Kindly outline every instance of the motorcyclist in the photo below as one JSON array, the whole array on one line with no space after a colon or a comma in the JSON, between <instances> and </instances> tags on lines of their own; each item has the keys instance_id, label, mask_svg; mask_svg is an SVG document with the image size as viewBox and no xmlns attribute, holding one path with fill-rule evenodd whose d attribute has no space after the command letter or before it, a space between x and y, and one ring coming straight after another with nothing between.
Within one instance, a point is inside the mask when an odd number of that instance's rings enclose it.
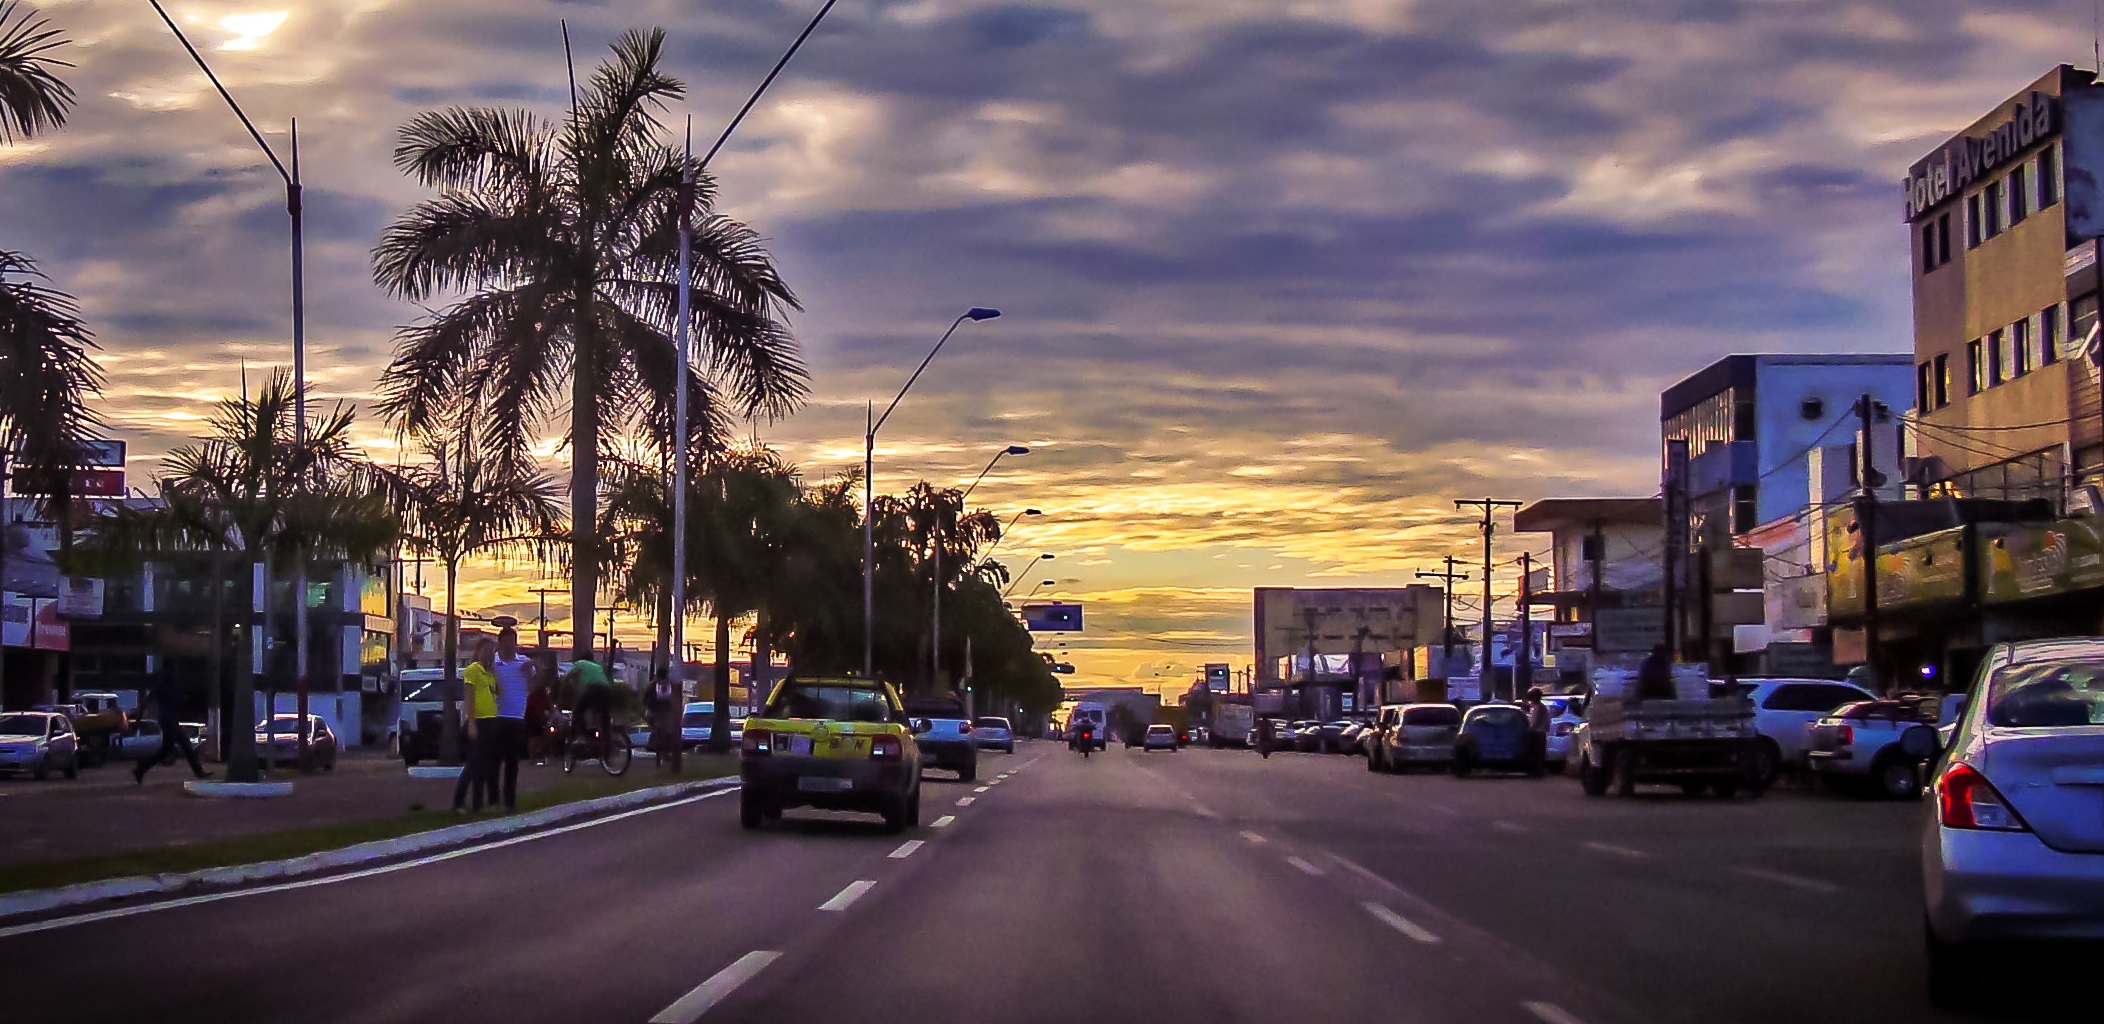
<instances>
[{"instance_id":1,"label":"motorcyclist","mask_svg":"<svg viewBox=\"0 0 2104 1024\"><path fill-rule=\"evenodd\" d=\"M1268 759L1273 739L1274 722L1271 718L1258 718L1256 725L1256 744L1260 754L1263 758Z\"/></svg>"},{"instance_id":2,"label":"motorcyclist","mask_svg":"<svg viewBox=\"0 0 2104 1024\"><path fill-rule=\"evenodd\" d=\"M1079 737L1079 747L1085 758L1089 756L1093 748L1094 742L1094 726L1092 721L1084 719L1080 726Z\"/></svg>"}]
</instances>

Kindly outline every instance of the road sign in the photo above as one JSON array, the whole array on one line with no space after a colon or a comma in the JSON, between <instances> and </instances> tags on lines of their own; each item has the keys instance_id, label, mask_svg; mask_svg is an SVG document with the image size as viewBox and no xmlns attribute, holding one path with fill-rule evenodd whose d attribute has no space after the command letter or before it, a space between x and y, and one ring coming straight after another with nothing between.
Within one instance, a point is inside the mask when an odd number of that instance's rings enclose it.
<instances>
[{"instance_id":1,"label":"road sign","mask_svg":"<svg viewBox=\"0 0 2104 1024\"><path fill-rule=\"evenodd\" d=\"M1022 609L1023 618L1027 629L1034 632L1078 632L1083 630L1083 613L1081 604L1064 602L1025 604Z\"/></svg>"},{"instance_id":2,"label":"road sign","mask_svg":"<svg viewBox=\"0 0 2104 1024\"><path fill-rule=\"evenodd\" d=\"M1594 612L1595 620L1595 648L1602 652L1648 652L1655 646L1665 642L1664 612L1655 606L1628 608L1598 609Z\"/></svg>"},{"instance_id":3,"label":"road sign","mask_svg":"<svg viewBox=\"0 0 2104 1024\"><path fill-rule=\"evenodd\" d=\"M1205 666L1205 677L1208 691L1226 693L1230 688L1230 665L1226 663L1210 663Z\"/></svg>"}]
</instances>

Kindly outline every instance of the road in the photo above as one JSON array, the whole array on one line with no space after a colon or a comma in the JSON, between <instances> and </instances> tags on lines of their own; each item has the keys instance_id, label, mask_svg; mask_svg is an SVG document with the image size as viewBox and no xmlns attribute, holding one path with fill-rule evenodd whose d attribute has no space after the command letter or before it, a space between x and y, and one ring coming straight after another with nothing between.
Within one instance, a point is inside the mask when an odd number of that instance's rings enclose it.
<instances>
[{"instance_id":1,"label":"road","mask_svg":"<svg viewBox=\"0 0 2104 1024\"><path fill-rule=\"evenodd\" d=\"M1199 750L1152 754L1116 749L1086 760L1050 743L1024 743L1013 756L988 755L976 786L929 773L922 827L897 837L854 817L792 811L781 826L750 834L737 827L734 795L708 797L355 875L0 929L0 967L20 1019L212 1018L245 1021L766 1022L845 1018L868 1024L962 1021L1358 1022L1616 1022L1942 1021L1921 992L1914 831L1920 807L1779 791L1760 801L1583 798L1571 780L1372 776L1356 758Z\"/></svg>"}]
</instances>

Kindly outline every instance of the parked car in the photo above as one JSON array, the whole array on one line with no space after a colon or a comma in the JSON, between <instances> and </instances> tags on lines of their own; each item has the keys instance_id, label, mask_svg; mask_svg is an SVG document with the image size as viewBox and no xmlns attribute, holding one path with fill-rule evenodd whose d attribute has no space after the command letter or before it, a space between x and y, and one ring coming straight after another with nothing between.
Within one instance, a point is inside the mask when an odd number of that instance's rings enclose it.
<instances>
[{"instance_id":1,"label":"parked car","mask_svg":"<svg viewBox=\"0 0 2104 1024\"><path fill-rule=\"evenodd\" d=\"M1015 753L1015 739L1012 725L1007 718L998 716L983 716L974 720L972 736L975 744L981 749L999 749L1006 753Z\"/></svg>"},{"instance_id":2,"label":"parked car","mask_svg":"<svg viewBox=\"0 0 2104 1024\"><path fill-rule=\"evenodd\" d=\"M67 717L58 712L31 712L0 713L0 772L24 772L41 781L55 768L69 779L76 778L80 764L80 752L77 735Z\"/></svg>"},{"instance_id":3,"label":"parked car","mask_svg":"<svg viewBox=\"0 0 2104 1024\"><path fill-rule=\"evenodd\" d=\"M1272 718L1271 748L1275 750L1297 749L1299 737L1297 723Z\"/></svg>"},{"instance_id":4,"label":"parked car","mask_svg":"<svg viewBox=\"0 0 2104 1024\"><path fill-rule=\"evenodd\" d=\"M1941 754L1921 837L1929 992L1934 1003L1951 1008L1992 1007L2013 975L2003 970L1983 969L1980 952L2022 941L2104 941L2104 639L2086 637L1998 644L1987 651L1948 749ZM1935 754L1919 746L1922 733L1909 732L1911 753ZM2009 969L2039 962L2035 949Z\"/></svg>"},{"instance_id":5,"label":"parked car","mask_svg":"<svg viewBox=\"0 0 2104 1024\"><path fill-rule=\"evenodd\" d=\"M1174 752L1179 748L1175 728L1166 724L1154 724L1149 726L1143 736L1141 745L1143 752L1162 749Z\"/></svg>"},{"instance_id":6,"label":"parked car","mask_svg":"<svg viewBox=\"0 0 2104 1024\"><path fill-rule=\"evenodd\" d=\"M437 760L442 754L446 689L443 668L418 668L401 671L398 682L402 695L397 703L395 719L389 728L388 740L391 752L412 767L426 760ZM454 688L457 700L460 685L456 677Z\"/></svg>"},{"instance_id":7,"label":"parked car","mask_svg":"<svg viewBox=\"0 0 2104 1024\"><path fill-rule=\"evenodd\" d=\"M1301 720L1293 723L1295 738L1295 749L1301 752L1317 752L1321 750L1321 735L1322 723L1312 720Z\"/></svg>"},{"instance_id":8,"label":"parked car","mask_svg":"<svg viewBox=\"0 0 2104 1024\"><path fill-rule=\"evenodd\" d=\"M1486 703L1470 708L1462 719L1452 752L1451 771L1456 778L1464 778L1478 768L1521 772L1538 779L1546 774L1544 749L1529 732L1527 712L1516 705L1505 703Z\"/></svg>"},{"instance_id":9,"label":"parked car","mask_svg":"<svg viewBox=\"0 0 2104 1024\"><path fill-rule=\"evenodd\" d=\"M1902 739L1910 730L1933 730L1933 726L1920 718L1917 709L1899 701L1879 700L1846 703L1808 728L1808 765L1827 787L1833 791L1895 799L1912 799L1920 797L1922 757L1909 753ZM1926 739L1915 742L1926 748L1934 745Z\"/></svg>"},{"instance_id":10,"label":"parked car","mask_svg":"<svg viewBox=\"0 0 2104 1024\"><path fill-rule=\"evenodd\" d=\"M1807 727L1845 703L1877 699L1877 695L1855 684L1831 680L1779 678L1742 678L1737 680L1740 690L1754 702L1754 728L1762 741L1758 746L1767 762L1759 766L1764 785L1782 770L1807 768Z\"/></svg>"},{"instance_id":11,"label":"parked car","mask_svg":"<svg viewBox=\"0 0 2104 1024\"><path fill-rule=\"evenodd\" d=\"M683 709L681 725L681 739L683 747L690 752L707 746L713 734L714 704L709 701L688 702ZM742 720L732 716L729 722L729 743L734 748L742 743Z\"/></svg>"},{"instance_id":12,"label":"parked car","mask_svg":"<svg viewBox=\"0 0 2104 1024\"><path fill-rule=\"evenodd\" d=\"M1365 752L1363 742L1369 724L1362 721L1349 721L1339 733L1337 747L1337 752L1352 755L1359 755Z\"/></svg>"},{"instance_id":13,"label":"parked car","mask_svg":"<svg viewBox=\"0 0 2104 1024\"><path fill-rule=\"evenodd\" d=\"M1382 724L1377 731L1369 756L1369 771L1399 772L1413 766L1444 767L1451 762L1463 717L1459 708L1449 703L1415 703L1384 708Z\"/></svg>"},{"instance_id":14,"label":"parked car","mask_svg":"<svg viewBox=\"0 0 2104 1024\"><path fill-rule=\"evenodd\" d=\"M1545 756L1548 769L1560 774L1566 770L1573 749L1576 729L1584 720L1584 698L1573 696L1546 696L1543 701L1552 716L1546 745Z\"/></svg>"},{"instance_id":15,"label":"parked car","mask_svg":"<svg viewBox=\"0 0 2104 1024\"><path fill-rule=\"evenodd\" d=\"M304 730L298 714L279 714L256 725L255 742L257 758L267 764L299 765L299 735L304 731L307 736L306 766L332 772L338 755L338 743L334 732L320 715L311 714L306 717Z\"/></svg>"},{"instance_id":16,"label":"parked car","mask_svg":"<svg viewBox=\"0 0 2104 1024\"><path fill-rule=\"evenodd\" d=\"M1315 727L1316 738L1316 749L1325 753L1345 753L1343 739L1345 731L1353 724L1348 720L1339 720L1320 724Z\"/></svg>"}]
</instances>

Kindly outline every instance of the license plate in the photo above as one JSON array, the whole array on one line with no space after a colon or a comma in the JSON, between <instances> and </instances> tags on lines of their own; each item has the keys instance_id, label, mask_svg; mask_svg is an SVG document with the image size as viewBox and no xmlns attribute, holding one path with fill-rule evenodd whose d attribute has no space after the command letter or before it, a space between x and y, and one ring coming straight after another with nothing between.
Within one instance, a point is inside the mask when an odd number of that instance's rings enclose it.
<instances>
[{"instance_id":1,"label":"license plate","mask_svg":"<svg viewBox=\"0 0 2104 1024\"><path fill-rule=\"evenodd\" d=\"M789 739L789 745L787 753L794 755L809 755L812 751L812 740L809 736L799 735L791 735Z\"/></svg>"},{"instance_id":2,"label":"license plate","mask_svg":"<svg viewBox=\"0 0 2104 1024\"><path fill-rule=\"evenodd\" d=\"M853 784L848 778L803 776L798 779L798 790L812 792L836 792L851 789Z\"/></svg>"}]
</instances>

